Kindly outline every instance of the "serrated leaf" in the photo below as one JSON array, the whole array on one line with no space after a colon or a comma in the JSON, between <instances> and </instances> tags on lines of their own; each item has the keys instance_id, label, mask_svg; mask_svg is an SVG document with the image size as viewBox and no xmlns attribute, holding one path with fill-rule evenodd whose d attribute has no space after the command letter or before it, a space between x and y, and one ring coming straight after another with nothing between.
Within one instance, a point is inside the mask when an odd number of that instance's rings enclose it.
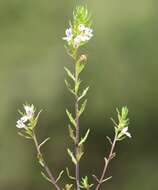
<instances>
[{"instance_id":1,"label":"serrated leaf","mask_svg":"<svg viewBox=\"0 0 158 190\"><path fill-rule=\"evenodd\" d=\"M66 112L68 117L70 121L76 129L76 122L71 113L66 109Z\"/></svg>"},{"instance_id":2,"label":"serrated leaf","mask_svg":"<svg viewBox=\"0 0 158 190\"><path fill-rule=\"evenodd\" d=\"M75 157L69 148L68 150L67 148L67 151L72 160L72 161L76 166L77 162L77 161Z\"/></svg>"},{"instance_id":3,"label":"serrated leaf","mask_svg":"<svg viewBox=\"0 0 158 190\"><path fill-rule=\"evenodd\" d=\"M79 111L79 116L84 112L87 102L87 100L87 99L83 101L85 102L83 102Z\"/></svg>"},{"instance_id":4,"label":"serrated leaf","mask_svg":"<svg viewBox=\"0 0 158 190\"><path fill-rule=\"evenodd\" d=\"M64 67L65 70L68 76L74 81L75 81L75 77L74 76L68 68Z\"/></svg>"},{"instance_id":5,"label":"serrated leaf","mask_svg":"<svg viewBox=\"0 0 158 190\"><path fill-rule=\"evenodd\" d=\"M69 130L69 134L71 138L72 138L75 143L76 141L76 139L74 134L74 130L72 129L70 125L68 127Z\"/></svg>"},{"instance_id":6,"label":"serrated leaf","mask_svg":"<svg viewBox=\"0 0 158 190\"><path fill-rule=\"evenodd\" d=\"M78 99L79 102L84 96L86 96L87 93L89 89L89 87L88 87L84 90L83 91L81 95Z\"/></svg>"},{"instance_id":7,"label":"serrated leaf","mask_svg":"<svg viewBox=\"0 0 158 190\"><path fill-rule=\"evenodd\" d=\"M89 134L90 130L91 129L88 129L83 139L82 137L80 143L79 141L79 146L81 146L86 140Z\"/></svg>"}]
</instances>

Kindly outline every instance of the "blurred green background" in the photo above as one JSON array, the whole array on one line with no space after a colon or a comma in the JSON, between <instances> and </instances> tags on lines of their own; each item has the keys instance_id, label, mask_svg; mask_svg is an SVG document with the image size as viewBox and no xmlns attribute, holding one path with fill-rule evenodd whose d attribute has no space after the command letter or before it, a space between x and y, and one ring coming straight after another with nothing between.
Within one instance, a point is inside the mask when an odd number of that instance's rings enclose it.
<instances>
[{"instance_id":1,"label":"blurred green background","mask_svg":"<svg viewBox=\"0 0 158 190\"><path fill-rule=\"evenodd\" d=\"M108 145L105 139L106 135L113 136L112 125L110 117L116 118L116 113L115 108L125 105L129 106L131 122L130 131L133 137L130 141L127 139L117 146L117 157L111 166L111 170L109 174L113 174L113 179L107 183L103 189L114 190L158 190L158 185L157 181L158 175L158 128L157 123L158 103L158 24L157 20L158 16L158 2L155 0L95 0L80 1L68 0L64 1L54 0L0 0L0 105L1 109L0 114L0 190L36 190L51 189L51 186L40 176L40 167L36 161L34 146L28 141L18 136L16 126L15 128L16 121L19 117L17 111L25 101L32 103L39 109L43 109L40 119L38 134L41 140L49 136L53 138L45 147L44 152L53 171L57 174L59 170L68 166L72 169L70 160L66 152L66 148L72 144L68 137L67 125L68 121L65 112L66 107L71 107L73 103L71 97L64 84L65 73L63 68L64 66L71 67L71 59L67 56L63 46L62 38L68 25L68 20L71 19L73 9L76 3L86 3L93 14L94 37L84 49L89 56L87 66L82 76L84 81L84 85L90 85L90 90L88 96L88 106L82 118L82 133L89 127L92 131L85 148L86 153L82 162L82 174L86 175L91 173L100 174L105 152L109 150Z\"/></svg>"}]
</instances>

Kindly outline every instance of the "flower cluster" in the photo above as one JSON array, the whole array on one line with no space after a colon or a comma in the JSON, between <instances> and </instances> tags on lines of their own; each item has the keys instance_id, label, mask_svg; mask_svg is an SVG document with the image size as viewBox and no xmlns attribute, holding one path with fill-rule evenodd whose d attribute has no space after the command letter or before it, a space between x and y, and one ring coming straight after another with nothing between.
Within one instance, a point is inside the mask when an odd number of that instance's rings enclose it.
<instances>
[{"instance_id":1,"label":"flower cluster","mask_svg":"<svg viewBox=\"0 0 158 190\"><path fill-rule=\"evenodd\" d=\"M16 127L21 129L22 128L26 128L26 125L25 125L27 121L31 120L33 118L35 110L33 103L32 105L24 105L25 114L22 114L22 117L17 121L16 126Z\"/></svg>"},{"instance_id":2,"label":"flower cluster","mask_svg":"<svg viewBox=\"0 0 158 190\"><path fill-rule=\"evenodd\" d=\"M91 39L93 35L92 33L93 31L91 28L87 27L83 24L79 24L79 26L78 26L76 31L71 27L65 30L67 31L65 31L66 37L63 37L63 40L66 40L68 43L68 45L72 45L74 47L72 48L77 48L81 45L83 45L83 44Z\"/></svg>"}]
</instances>

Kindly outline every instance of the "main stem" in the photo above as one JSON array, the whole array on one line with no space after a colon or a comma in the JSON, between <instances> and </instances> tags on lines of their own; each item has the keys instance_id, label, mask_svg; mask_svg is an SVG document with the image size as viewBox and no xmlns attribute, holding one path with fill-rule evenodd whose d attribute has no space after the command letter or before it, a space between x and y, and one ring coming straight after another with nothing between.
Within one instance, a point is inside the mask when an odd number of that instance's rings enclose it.
<instances>
[{"instance_id":1,"label":"main stem","mask_svg":"<svg viewBox=\"0 0 158 190\"><path fill-rule=\"evenodd\" d=\"M78 148L79 148L78 146L80 138L80 133L79 118L79 105L78 98L78 94L76 91L75 100L75 113L76 129L76 138L75 149L76 157L77 159ZM76 182L77 190L80 190L80 171L79 162L78 159L75 167ZM75 64L75 87L77 84L78 80L77 65L76 67L77 61Z\"/></svg>"},{"instance_id":2,"label":"main stem","mask_svg":"<svg viewBox=\"0 0 158 190\"><path fill-rule=\"evenodd\" d=\"M39 146L35 132L33 130L33 138L36 148L38 154L42 159L43 167L48 175L50 179L52 184L54 185L57 190L61 190L59 186L57 185L56 181L51 172L45 160L44 159L39 147Z\"/></svg>"},{"instance_id":3,"label":"main stem","mask_svg":"<svg viewBox=\"0 0 158 190\"><path fill-rule=\"evenodd\" d=\"M99 180L98 185L97 185L95 190L99 190L101 186L103 183L104 178L106 174L108 166L113 157L113 154L117 139L117 135L116 133L111 147L111 149L109 155L107 159L106 161L105 159L105 164L103 169L102 174Z\"/></svg>"}]
</instances>

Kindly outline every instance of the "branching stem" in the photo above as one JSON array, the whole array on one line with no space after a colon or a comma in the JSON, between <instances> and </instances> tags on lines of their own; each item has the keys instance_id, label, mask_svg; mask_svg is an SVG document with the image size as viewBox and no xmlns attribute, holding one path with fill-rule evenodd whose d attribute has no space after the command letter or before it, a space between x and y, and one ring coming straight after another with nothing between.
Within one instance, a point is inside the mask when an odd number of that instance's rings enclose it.
<instances>
[{"instance_id":1,"label":"branching stem","mask_svg":"<svg viewBox=\"0 0 158 190\"><path fill-rule=\"evenodd\" d=\"M61 189L57 184L55 179L52 174L52 173L49 168L45 160L44 159L42 154L40 150L39 143L38 143L36 135L34 131L33 132L33 140L35 144L38 156L40 156L42 159L43 168L44 168L49 177L52 184L54 185L57 190L61 190Z\"/></svg>"},{"instance_id":2,"label":"branching stem","mask_svg":"<svg viewBox=\"0 0 158 190\"><path fill-rule=\"evenodd\" d=\"M115 136L111 146L111 148L108 158L105 157L105 162L103 170L101 176L95 189L95 190L99 190L102 185L105 181L104 180L107 170L109 164L112 159L113 159L114 155L114 150L117 140L117 133L115 133Z\"/></svg>"}]
</instances>

